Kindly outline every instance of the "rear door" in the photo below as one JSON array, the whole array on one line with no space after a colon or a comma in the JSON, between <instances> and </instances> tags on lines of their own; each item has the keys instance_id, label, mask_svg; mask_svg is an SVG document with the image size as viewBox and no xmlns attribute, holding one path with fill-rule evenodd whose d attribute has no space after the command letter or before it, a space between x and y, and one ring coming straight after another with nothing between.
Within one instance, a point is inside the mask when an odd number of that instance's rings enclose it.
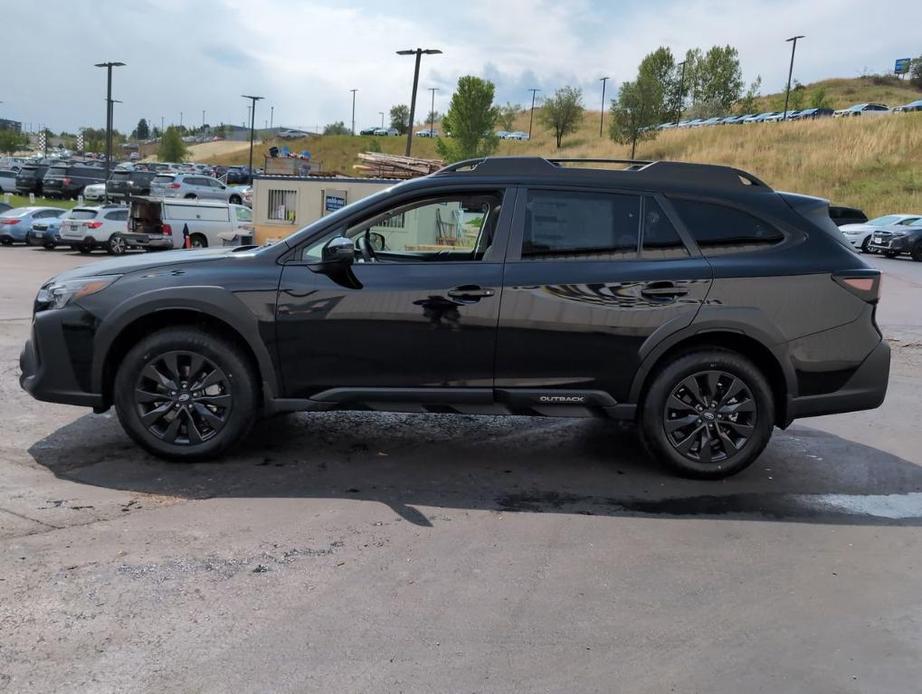
<instances>
[{"instance_id":1,"label":"rear door","mask_svg":"<svg viewBox=\"0 0 922 694\"><path fill-rule=\"evenodd\" d=\"M631 382L641 361L641 346L659 330L664 335L689 325L706 297L712 280L710 266L678 228L659 195L586 189L534 187L520 194L505 269L496 358L496 399L524 407L559 403L604 406L627 400Z\"/></svg>"}]
</instances>

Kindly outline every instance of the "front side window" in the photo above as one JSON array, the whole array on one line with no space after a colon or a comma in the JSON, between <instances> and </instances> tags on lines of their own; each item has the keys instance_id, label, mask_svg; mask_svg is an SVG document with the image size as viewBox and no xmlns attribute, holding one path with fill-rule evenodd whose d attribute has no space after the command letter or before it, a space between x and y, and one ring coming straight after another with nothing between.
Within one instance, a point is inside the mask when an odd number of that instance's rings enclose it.
<instances>
[{"instance_id":1,"label":"front side window","mask_svg":"<svg viewBox=\"0 0 922 694\"><path fill-rule=\"evenodd\" d=\"M369 254L361 251L370 249L373 260L377 262L452 261L480 260L492 245L501 208L501 194L492 192L452 195L408 203L376 214L349 227L344 234L355 242L358 258L364 260ZM315 260L321 257L323 245L333 236L343 234L342 229L306 248L301 256L306 260Z\"/></svg>"},{"instance_id":2,"label":"front side window","mask_svg":"<svg viewBox=\"0 0 922 694\"><path fill-rule=\"evenodd\" d=\"M242 222L252 222L252 215L251 210L245 207L239 206L234 208L235 209L236 217L237 221Z\"/></svg>"},{"instance_id":3,"label":"front side window","mask_svg":"<svg viewBox=\"0 0 922 694\"><path fill-rule=\"evenodd\" d=\"M640 211L640 197L633 195L567 191L529 190L527 198L522 253L523 260L561 259L588 260L632 259L637 257Z\"/></svg>"},{"instance_id":4,"label":"front side window","mask_svg":"<svg viewBox=\"0 0 922 694\"><path fill-rule=\"evenodd\" d=\"M760 249L781 242L784 238L781 232L768 223L740 210L716 204L678 198L671 201L688 230L705 255L712 255Z\"/></svg>"}]
</instances>

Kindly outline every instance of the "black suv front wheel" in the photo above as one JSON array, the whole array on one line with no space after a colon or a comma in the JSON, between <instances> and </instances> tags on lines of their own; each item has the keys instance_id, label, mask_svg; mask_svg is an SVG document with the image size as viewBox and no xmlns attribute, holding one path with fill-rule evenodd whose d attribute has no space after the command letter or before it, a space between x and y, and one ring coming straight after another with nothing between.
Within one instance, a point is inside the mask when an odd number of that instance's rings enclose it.
<instances>
[{"instance_id":1,"label":"black suv front wheel","mask_svg":"<svg viewBox=\"0 0 922 694\"><path fill-rule=\"evenodd\" d=\"M117 372L114 387L114 399L119 419L126 432L142 447L157 456L180 461L195 461L216 457L243 437L251 427L256 413L256 378L240 349L220 336L192 327L179 327L161 330L143 339L128 352Z\"/></svg>"},{"instance_id":2,"label":"black suv front wheel","mask_svg":"<svg viewBox=\"0 0 922 694\"><path fill-rule=\"evenodd\" d=\"M733 475L749 466L761 453L769 441L774 423L774 408L771 390L763 374L750 360L735 352L709 349L685 354L668 363L654 378L642 405L640 427L644 442L651 455L683 476L706 479L717 479Z\"/></svg>"}]
</instances>

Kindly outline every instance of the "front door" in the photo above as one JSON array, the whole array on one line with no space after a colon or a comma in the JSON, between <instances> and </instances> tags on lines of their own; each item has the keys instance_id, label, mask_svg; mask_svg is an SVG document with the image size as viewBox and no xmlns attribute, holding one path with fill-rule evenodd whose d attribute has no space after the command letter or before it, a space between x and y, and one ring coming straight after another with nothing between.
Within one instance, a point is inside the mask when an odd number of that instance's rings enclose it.
<instances>
[{"instance_id":1,"label":"front door","mask_svg":"<svg viewBox=\"0 0 922 694\"><path fill-rule=\"evenodd\" d=\"M631 383L640 363L640 348L657 329L668 333L689 325L707 295L711 282L711 268L698 252L691 253L665 211L663 200L648 194L532 188L519 194L519 210L506 265L497 352L496 383L497 399L526 406L538 403L607 405L626 401Z\"/></svg>"},{"instance_id":2,"label":"front door","mask_svg":"<svg viewBox=\"0 0 922 694\"><path fill-rule=\"evenodd\" d=\"M276 321L278 352L287 396L369 404L408 401L446 402L454 398L470 403L492 401L493 369L506 237L512 211L504 191L494 189L444 193L384 205L306 243L285 266L281 278ZM344 234L355 242L355 259L350 282L315 269L325 243Z\"/></svg>"}]
</instances>

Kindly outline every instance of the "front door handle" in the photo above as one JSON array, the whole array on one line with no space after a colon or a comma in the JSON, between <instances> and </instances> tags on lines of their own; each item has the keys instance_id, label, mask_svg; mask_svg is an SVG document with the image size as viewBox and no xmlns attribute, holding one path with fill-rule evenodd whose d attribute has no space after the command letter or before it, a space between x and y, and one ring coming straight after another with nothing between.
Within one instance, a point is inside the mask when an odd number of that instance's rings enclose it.
<instances>
[{"instance_id":1,"label":"front door handle","mask_svg":"<svg viewBox=\"0 0 922 694\"><path fill-rule=\"evenodd\" d=\"M462 300L478 300L482 298L490 297L494 295L495 291L489 288L485 288L475 285L464 285L448 290L447 294L450 297Z\"/></svg>"},{"instance_id":2,"label":"front door handle","mask_svg":"<svg viewBox=\"0 0 922 694\"><path fill-rule=\"evenodd\" d=\"M656 298L660 299L677 298L688 294L688 290L674 285L670 283L657 283L646 287L641 290L641 295L648 298Z\"/></svg>"}]
</instances>

